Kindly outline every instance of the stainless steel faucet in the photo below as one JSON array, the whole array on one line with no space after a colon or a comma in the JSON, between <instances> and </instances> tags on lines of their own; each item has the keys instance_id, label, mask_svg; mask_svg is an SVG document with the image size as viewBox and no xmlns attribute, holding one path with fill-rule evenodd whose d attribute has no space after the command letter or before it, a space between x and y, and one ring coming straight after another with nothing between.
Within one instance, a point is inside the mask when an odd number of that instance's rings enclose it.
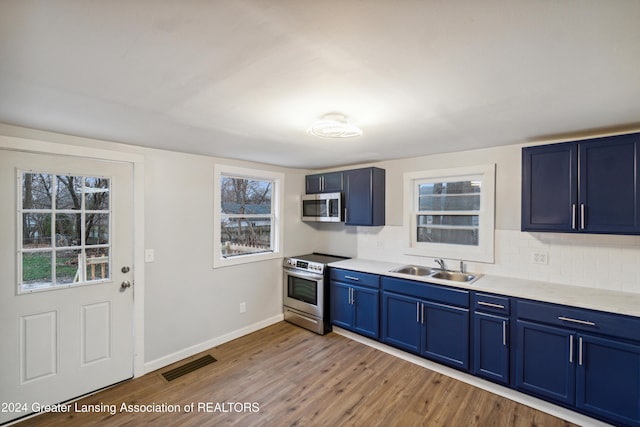
<instances>
[{"instance_id":1,"label":"stainless steel faucet","mask_svg":"<svg viewBox=\"0 0 640 427\"><path fill-rule=\"evenodd\" d=\"M446 271L445 263L443 259L436 259L435 262L439 265L441 270Z\"/></svg>"}]
</instances>

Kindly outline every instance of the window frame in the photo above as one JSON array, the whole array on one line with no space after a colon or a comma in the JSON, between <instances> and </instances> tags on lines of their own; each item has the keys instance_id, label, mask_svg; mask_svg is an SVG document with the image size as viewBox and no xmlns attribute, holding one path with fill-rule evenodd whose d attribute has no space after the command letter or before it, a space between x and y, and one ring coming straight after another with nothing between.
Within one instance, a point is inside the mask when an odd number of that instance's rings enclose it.
<instances>
[{"instance_id":1,"label":"window frame","mask_svg":"<svg viewBox=\"0 0 640 427\"><path fill-rule=\"evenodd\" d=\"M214 164L214 182L213 245L213 268L217 268L229 266L280 258L282 257L283 227L282 219L283 215L283 199L282 194L284 187L284 174L279 172L254 169L223 164ZM273 181L272 196L272 210L271 239L272 251L243 254L225 258L222 253L223 245L220 238L221 234L221 221L223 217L221 210L221 185L223 177L228 177ZM269 215L257 214L248 214L243 217L265 217Z\"/></svg>"},{"instance_id":2,"label":"window frame","mask_svg":"<svg viewBox=\"0 0 640 427\"><path fill-rule=\"evenodd\" d=\"M440 258L459 259L470 261L490 263L494 263L495 196L495 164L413 172L408 172L403 175L404 189L404 233L406 241L405 254L409 255ZM418 209L418 182L449 181L473 178L476 179L481 176L480 209L472 213L479 216L478 234L479 245L417 242L418 215L424 215ZM460 214L460 211L450 211L454 214ZM462 211L467 214L472 211Z\"/></svg>"}]
</instances>

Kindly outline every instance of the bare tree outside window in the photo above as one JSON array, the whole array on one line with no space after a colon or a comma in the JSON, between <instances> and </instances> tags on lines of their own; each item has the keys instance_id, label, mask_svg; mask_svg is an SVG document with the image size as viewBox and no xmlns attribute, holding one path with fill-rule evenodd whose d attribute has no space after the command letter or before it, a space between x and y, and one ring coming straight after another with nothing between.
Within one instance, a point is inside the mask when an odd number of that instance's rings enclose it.
<instances>
[{"instance_id":1,"label":"bare tree outside window","mask_svg":"<svg viewBox=\"0 0 640 427\"><path fill-rule=\"evenodd\" d=\"M221 219L220 238L223 257L228 257L273 251L273 239L272 226L274 222L273 193L274 181L240 177L222 176L221 178Z\"/></svg>"}]
</instances>

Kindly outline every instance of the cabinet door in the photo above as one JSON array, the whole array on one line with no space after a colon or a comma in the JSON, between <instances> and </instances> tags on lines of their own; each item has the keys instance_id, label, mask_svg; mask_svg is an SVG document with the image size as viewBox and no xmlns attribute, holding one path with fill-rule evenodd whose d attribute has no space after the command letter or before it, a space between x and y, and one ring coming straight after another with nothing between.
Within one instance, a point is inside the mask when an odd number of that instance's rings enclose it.
<instances>
[{"instance_id":1,"label":"cabinet door","mask_svg":"<svg viewBox=\"0 0 640 427\"><path fill-rule=\"evenodd\" d=\"M307 175L305 178L305 190L306 194L316 194L322 192L322 188L321 184L322 180L321 178L322 174L317 174L313 175Z\"/></svg>"},{"instance_id":2,"label":"cabinet door","mask_svg":"<svg viewBox=\"0 0 640 427\"><path fill-rule=\"evenodd\" d=\"M332 172L310 175L305 176L305 188L306 194L326 193L339 192L343 191L343 171L338 171L336 172Z\"/></svg>"},{"instance_id":3,"label":"cabinet door","mask_svg":"<svg viewBox=\"0 0 640 427\"><path fill-rule=\"evenodd\" d=\"M523 231L561 231L566 232L577 231L576 217L577 201L577 174L578 146L574 143L568 143L543 146L523 148L522 167L522 220L521 227Z\"/></svg>"},{"instance_id":4,"label":"cabinet door","mask_svg":"<svg viewBox=\"0 0 640 427\"><path fill-rule=\"evenodd\" d=\"M587 335L578 335L579 342L577 376L576 380L577 388L576 404L578 408L614 421L618 424L633 425L640 426L640 346L621 342L616 340L600 338Z\"/></svg>"},{"instance_id":5,"label":"cabinet door","mask_svg":"<svg viewBox=\"0 0 640 427\"><path fill-rule=\"evenodd\" d=\"M505 317L476 312L474 315L474 335L473 370L476 375L504 384L509 384L509 320Z\"/></svg>"},{"instance_id":6,"label":"cabinet door","mask_svg":"<svg viewBox=\"0 0 640 427\"><path fill-rule=\"evenodd\" d=\"M414 353L418 353L420 349L420 339L421 325L420 321L421 311L421 302L417 299L389 292L383 292L382 297L382 341L391 345Z\"/></svg>"},{"instance_id":7,"label":"cabinet door","mask_svg":"<svg viewBox=\"0 0 640 427\"><path fill-rule=\"evenodd\" d=\"M327 193L338 192L343 191L343 171L337 172L331 172L322 174L323 184L323 192Z\"/></svg>"},{"instance_id":8,"label":"cabinet door","mask_svg":"<svg viewBox=\"0 0 640 427\"><path fill-rule=\"evenodd\" d=\"M580 144L580 192L579 196L581 217L580 222L580 229L586 232L617 233L636 233L640 231L640 207L638 195L640 179L637 175L638 149L638 134L601 138Z\"/></svg>"},{"instance_id":9,"label":"cabinet door","mask_svg":"<svg viewBox=\"0 0 640 427\"><path fill-rule=\"evenodd\" d=\"M469 310L462 308L429 302L423 302L424 311L422 345L421 354L431 359L465 370L469 370Z\"/></svg>"},{"instance_id":10,"label":"cabinet door","mask_svg":"<svg viewBox=\"0 0 640 427\"><path fill-rule=\"evenodd\" d=\"M385 187L385 171L377 168L366 168L362 169L350 170L344 172L345 185L345 225L377 226L385 224L385 199L384 195Z\"/></svg>"},{"instance_id":11,"label":"cabinet door","mask_svg":"<svg viewBox=\"0 0 640 427\"><path fill-rule=\"evenodd\" d=\"M564 329L518 320L517 325L516 380L516 387L525 391L534 393L551 400L573 405L575 400L575 369L574 364L575 354L575 337L571 332Z\"/></svg>"},{"instance_id":12,"label":"cabinet door","mask_svg":"<svg viewBox=\"0 0 640 427\"><path fill-rule=\"evenodd\" d=\"M352 329L353 325L353 309L351 303L351 293L350 286L332 280L330 289L331 293L331 306L330 308L332 324L347 329Z\"/></svg>"},{"instance_id":13,"label":"cabinet door","mask_svg":"<svg viewBox=\"0 0 640 427\"><path fill-rule=\"evenodd\" d=\"M353 287L354 322L353 324L354 330L362 335L370 337L375 339L379 339L379 291L360 287Z\"/></svg>"}]
</instances>

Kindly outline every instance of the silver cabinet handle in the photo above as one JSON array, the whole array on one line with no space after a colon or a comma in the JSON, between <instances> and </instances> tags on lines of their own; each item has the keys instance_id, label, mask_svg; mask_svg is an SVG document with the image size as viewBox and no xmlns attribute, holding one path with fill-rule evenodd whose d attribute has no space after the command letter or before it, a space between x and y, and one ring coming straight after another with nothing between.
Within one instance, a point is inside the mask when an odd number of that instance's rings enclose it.
<instances>
[{"instance_id":1,"label":"silver cabinet handle","mask_svg":"<svg viewBox=\"0 0 640 427\"><path fill-rule=\"evenodd\" d=\"M575 323L588 326L596 326L596 323L594 322L576 319L566 317L562 316L559 316L558 319L562 321L566 321L568 322Z\"/></svg>"},{"instance_id":2,"label":"silver cabinet handle","mask_svg":"<svg viewBox=\"0 0 640 427\"><path fill-rule=\"evenodd\" d=\"M359 278L351 276L345 276L345 279L353 280L355 281L359 281Z\"/></svg>"},{"instance_id":3,"label":"silver cabinet handle","mask_svg":"<svg viewBox=\"0 0 640 427\"><path fill-rule=\"evenodd\" d=\"M584 230L585 228L585 205L583 204L581 204L581 229Z\"/></svg>"},{"instance_id":4,"label":"silver cabinet handle","mask_svg":"<svg viewBox=\"0 0 640 427\"><path fill-rule=\"evenodd\" d=\"M569 335L570 339L569 363L573 363L573 335Z\"/></svg>"},{"instance_id":5,"label":"silver cabinet handle","mask_svg":"<svg viewBox=\"0 0 640 427\"><path fill-rule=\"evenodd\" d=\"M425 322L425 308L424 304L421 304L421 324L424 324Z\"/></svg>"},{"instance_id":6,"label":"silver cabinet handle","mask_svg":"<svg viewBox=\"0 0 640 427\"><path fill-rule=\"evenodd\" d=\"M572 229L576 230L576 204L572 204Z\"/></svg>"},{"instance_id":7,"label":"silver cabinet handle","mask_svg":"<svg viewBox=\"0 0 640 427\"><path fill-rule=\"evenodd\" d=\"M418 302L416 302L416 321L417 323L421 323L420 316L420 303Z\"/></svg>"},{"instance_id":8,"label":"silver cabinet handle","mask_svg":"<svg viewBox=\"0 0 640 427\"><path fill-rule=\"evenodd\" d=\"M507 345L506 330L506 321L503 321L503 346L505 346Z\"/></svg>"},{"instance_id":9,"label":"silver cabinet handle","mask_svg":"<svg viewBox=\"0 0 640 427\"><path fill-rule=\"evenodd\" d=\"M482 301L478 301L478 305L481 305L495 308L504 309L505 307L504 305L491 303Z\"/></svg>"},{"instance_id":10,"label":"silver cabinet handle","mask_svg":"<svg viewBox=\"0 0 640 427\"><path fill-rule=\"evenodd\" d=\"M583 364L583 342L582 337L579 337L579 365L582 366Z\"/></svg>"}]
</instances>

